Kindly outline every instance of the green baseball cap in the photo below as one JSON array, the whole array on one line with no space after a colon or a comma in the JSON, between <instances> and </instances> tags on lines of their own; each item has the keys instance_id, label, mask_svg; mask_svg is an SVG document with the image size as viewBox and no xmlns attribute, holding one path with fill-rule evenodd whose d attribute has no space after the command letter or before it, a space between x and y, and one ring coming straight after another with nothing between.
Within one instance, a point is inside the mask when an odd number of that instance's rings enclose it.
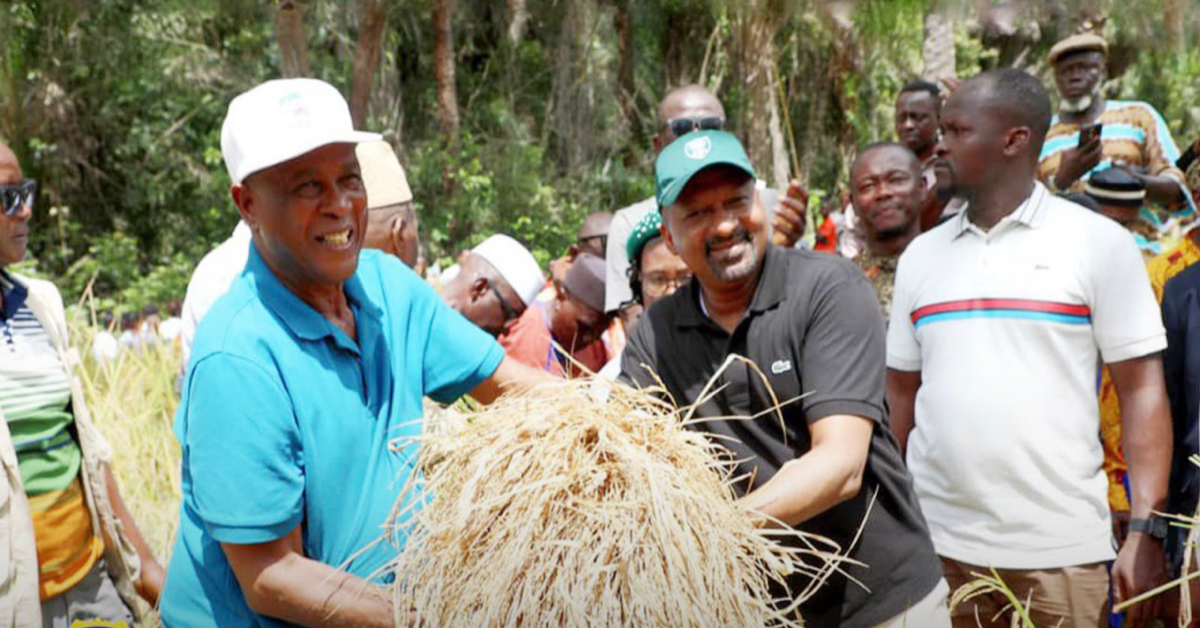
<instances>
[{"instance_id":1,"label":"green baseball cap","mask_svg":"<svg viewBox=\"0 0 1200 628\"><path fill-rule=\"evenodd\" d=\"M735 136L725 131L713 130L704 130L681 136L662 150L658 156L655 165L657 200L660 211L674 203L692 177L704 169L718 165L728 165L740 169L752 177L756 177L752 164L742 145Z\"/></svg>"}]
</instances>

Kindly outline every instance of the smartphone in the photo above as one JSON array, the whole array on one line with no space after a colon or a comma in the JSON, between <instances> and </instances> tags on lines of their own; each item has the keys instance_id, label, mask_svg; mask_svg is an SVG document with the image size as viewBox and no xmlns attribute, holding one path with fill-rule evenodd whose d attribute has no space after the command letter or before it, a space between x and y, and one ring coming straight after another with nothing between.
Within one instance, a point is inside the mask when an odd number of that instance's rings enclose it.
<instances>
[{"instance_id":1,"label":"smartphone","mask_svg":"<svg viewBox=\"0 0 1200 628\"><path fill-rule=\"evenodd\" d=\"M1102 123L1094 123L1094 124L1082 127L1079 132L1078 148L1081 149L1095 138L1100 138L1102 127Z\"/></svg>"}]
</instances>

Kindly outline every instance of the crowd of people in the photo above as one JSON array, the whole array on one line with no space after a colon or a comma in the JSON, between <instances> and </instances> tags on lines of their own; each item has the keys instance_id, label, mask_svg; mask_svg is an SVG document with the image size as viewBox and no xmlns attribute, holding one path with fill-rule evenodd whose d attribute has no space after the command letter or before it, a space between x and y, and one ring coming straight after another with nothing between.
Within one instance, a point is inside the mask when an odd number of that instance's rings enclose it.
<instances>
[{"instance_id":1,"label":"crowd of people","mask_svg":"<svg viewBox=\"0 0 1200 628\"><path fill-rule=\"evenodd\" d=\"M5 269L24 257L36 189L6 146L0 154L0 553L0 624L66 626L77 620L137 623L135 594L158 606L166 626L391 625L406 614L386 595L388 544L375 543L392 509L397 481L412 472L415 445L393 452L388 443L420 431L428 406L470 396L482 404L554 377L585 377L655 390L695 409L694 428L724 444L736 466L738 501L758 526L789 526L834 540L850 558L800 609L807 626L1007 626L1007 597L985 591L950 609L950 593L995 568L1038 626L1145 626L1174 614L1179 601L1153 599L1111 616L1110 607L1163 584L1193 560L1186 527L1168 525L1167 516L1196 513L1200 470L1187 459L1200 452L1200 240L1193 197L1200 192L1200 141L1182 153L1152 105L1104 98L1107 42L1089 33L1068 37L1051 49L1058 112L1046 87L1025 71L1000 68L960 81L909 83L895 101L895 138L864 145L851 166L844 206L822 216L815 250L805 244L808 196L799 183L775 190L760 181L718 98L700 85L679 87L658 108L653 198L584 219L570 248L546 268L511 234L492 234L443 271L419 274L419 229L411 192L396 153L379 135L354 129L344 97L316 79L269 80L232 99L221 132L221 150L240 220L231 236L198 262L176 326L186 362L175 430L183 451L180 528L165 571L148 548L123 503L108 463L115 454L89 420L56 288ZM780 599L810 583L797 573Z\"/></svg>"}]
</instances>

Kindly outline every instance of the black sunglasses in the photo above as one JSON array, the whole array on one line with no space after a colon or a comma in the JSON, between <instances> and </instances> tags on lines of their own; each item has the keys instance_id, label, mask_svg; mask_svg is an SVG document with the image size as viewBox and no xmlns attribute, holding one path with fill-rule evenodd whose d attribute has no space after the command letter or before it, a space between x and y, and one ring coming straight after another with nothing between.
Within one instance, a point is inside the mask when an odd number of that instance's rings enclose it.
<instances>
[{"instance_id":1,"label":"black sunglasses","mask_svg":"<svg viewBox=\"0 0 1200 628\"><path fill-rule=\"evenodd\" d=\"M20 184L0 186L0 205L6 218L14 216L24 207L32 205L37 189L37 182L33 179L24 179Z\"/></svg>"},{"instance_id":2,"label":"black sunglasses","mask_svg":"<svg viewBox=\"0 0 1200 628\"><path fill-rule=\"evenodd\" d=\"M679 118L668 120L666 124L675 136L682 136L697 130L722 130L724 125L724 119L714 116L694 119L688 118Z\"/></svg>"}]
</instances>

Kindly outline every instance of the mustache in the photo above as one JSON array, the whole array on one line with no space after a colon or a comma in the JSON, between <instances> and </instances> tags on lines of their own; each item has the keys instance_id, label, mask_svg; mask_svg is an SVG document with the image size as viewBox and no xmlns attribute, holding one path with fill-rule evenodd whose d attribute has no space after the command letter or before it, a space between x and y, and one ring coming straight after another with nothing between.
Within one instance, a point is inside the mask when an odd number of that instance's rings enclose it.
<instances>
[{"instance_id":1,"label":"mustache","mask_svg":"<svg viewBox=\"0 0 1200 628\"><path fill-rule=\"evenodd\" d=\"M739 227L732 235L727 238L714 238L706 239L704 243L705 255L711 254L713 248L719 246L730 244L735 244L742 241L751 242L752 236L749 231L743 227Z\"/></svg>"}]
</instances>

